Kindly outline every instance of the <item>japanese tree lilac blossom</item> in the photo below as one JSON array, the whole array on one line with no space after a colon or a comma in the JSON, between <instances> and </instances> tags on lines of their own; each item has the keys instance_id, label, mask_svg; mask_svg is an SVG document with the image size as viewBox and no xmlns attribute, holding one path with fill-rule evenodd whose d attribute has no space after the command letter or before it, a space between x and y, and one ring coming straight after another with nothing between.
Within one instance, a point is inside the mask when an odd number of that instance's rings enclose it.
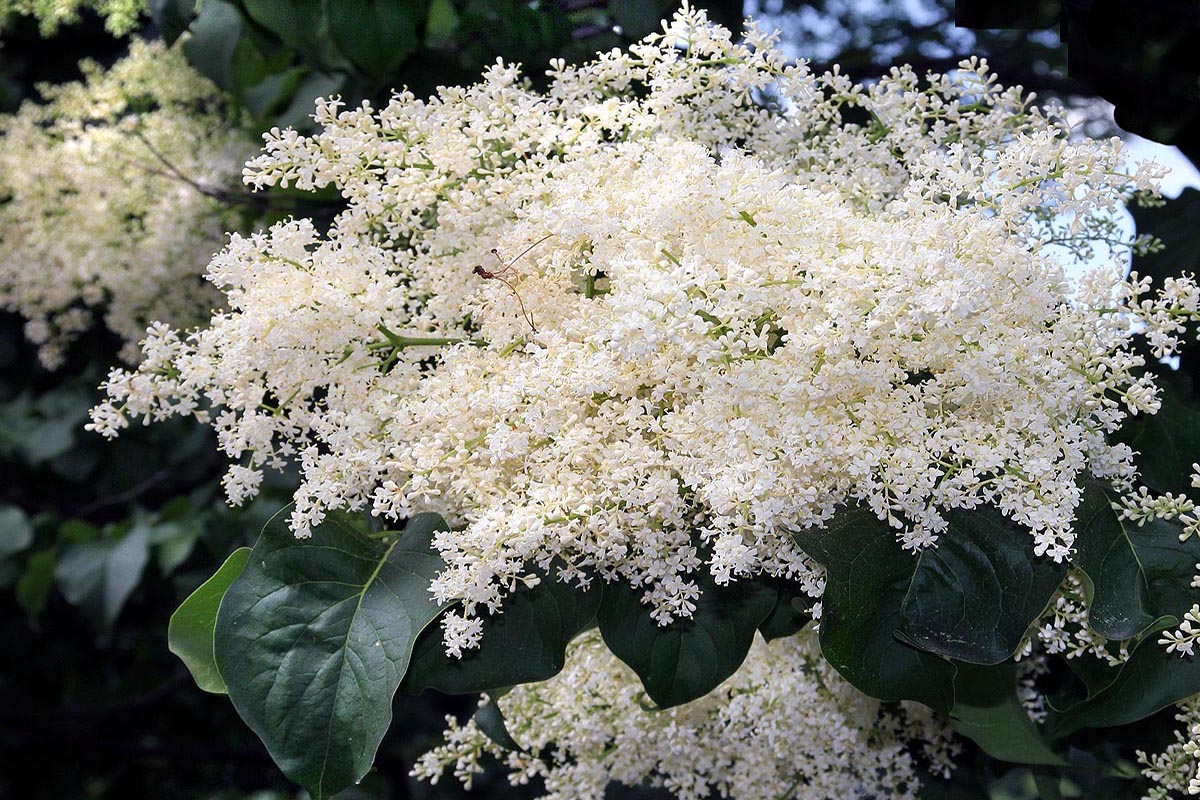
<instances>
[{"instance_id":1,"label":"japanese tree lilac blossom","mask_svg":"<svg viewBox=\"0 0 1200 800\"><path fill-rule=\"evenodd\" d=\"M1144 333L1164 356L1180 344L1177 322L1197 315L1190 279L1157 296L1124 272L1123 251L1098 254L1089 242L1110 232L1111 210L1155 181L1155 167L1128 168L1118 141L1078 141L1056 115L997 85L980 61L926 80L900 68L868 88L785 61L772 38L751 26L742 44L697 11L684 10L657 36L577 68L554 64L545 94L528 89L514 67L497 63L475 87L445 89L426 101L401 92L382 110L319 102L316 135L274 130L244 176L252 186L337 187L349 205L325 234L301 219L232 240L207 271L227 303L206 328L188 333L152 328L138 369L113 371L91 427L112 437L131 421L192 413L210 422L235 466L226 484L237 501L256 488L248 473L297 462L302 474L291 525L301 537L333 507L366 508L391 521L435 510L453 526L434 540L447 565L431 588L439 601L462 604L444 628L454 652L479 641L470 617L496 609L528 573L557 559L567 580L625 580L640 588L660 623L691 615L698 591L693 572L707 568L722 582L758 573L799 578L819 592L820 574L793 542L790 531L824 524L846 503L866 504L912 549L935 545L949 509L994 505L1029 531L1033 551L1060 561L1071 551L1079 478L1089 473L1127 489L1136 473L1131 449L1106 440L1130 414L1157 411L1156 390L1132 341ZM1095 262L1082 280L1067 280L1063 265L1085 257ZM838 110L846 104L868 111L869 125L846 122Z\"/></svg>"}]
</instances>

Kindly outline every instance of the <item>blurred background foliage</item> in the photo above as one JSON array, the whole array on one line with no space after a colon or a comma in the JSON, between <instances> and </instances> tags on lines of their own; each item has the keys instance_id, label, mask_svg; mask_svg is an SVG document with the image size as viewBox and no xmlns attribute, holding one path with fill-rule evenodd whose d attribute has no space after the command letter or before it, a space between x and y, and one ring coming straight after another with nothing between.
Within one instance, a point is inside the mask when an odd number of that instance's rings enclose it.
<instances>
[{"instance_id":1,"label":"blurred background foliage","mask_svg":"<svg viewBox=\"0 0 1200 800\"><path fill-rule=\"evenodd\" d=\"M237 547L251 543L268 517L285 504L294 478L283 474L249 508L229 509L222 501L219 482L224 466L207 431L184 420L131 433L116 447L81 429L101 378L116 359L118 342L99 332L76 347L66 368L52 373L41 368L16 316L0 316L0 642L0 798L280 798L297 796L229 705L200 692L165 645L169 613ZM498 57L523 63L534 84L552 56L575 61L643 37L677 6L674 0L153 0L138 36L180 40L189 62L221 87L254 127L309 126L313 98L337 93L349 101L385 102L394 87L428 95L437 85L469 82ZM1090 110L1094 133L1105 131L1100 98L1117 104L1116 121L1150 138L1176 145L1197 163L1197 71L1190 45L1200 24L1200 4L1090 2L954 3L947 0L761 0L747 3L713 0L702 4L716 20L736 29L747 12L782 30L786 48L822 70L836 63L855 79L870 79L895 63L910 62L920 70L949 70L966 55L986 55L1003 80ZM11 111L34 95L35 83L76 79L80 58L114 62L129 44L106 33L101 19L87 16L44 40L35 21L14 16L0 23L0 111ZM427 695L396 698L395 724L368 780L345 798L462 797L456 784L422 785L406 777L414 757L437 741L446 713L469 714L475 699ZM1072 778L1055 788L1024 767L993 774L974 751L963 758L978 765L926 790L930 798L1140 796L1142 788L1116 754L1099 770L1093 750L1080 749ZM1164 256L1149 256L1139 267L1157 276L1200 267L1200 192L1191 191L1161 208L1138 211L1138 226L1173 245ZM491 773L478 782L475 797L529 797L537 787L512 788ZM1125 732L1127 739L1153 750L1165 726L1144 724ZM1175 429L1200 431L1200 401Z\"/></svg>"}]
</instances>

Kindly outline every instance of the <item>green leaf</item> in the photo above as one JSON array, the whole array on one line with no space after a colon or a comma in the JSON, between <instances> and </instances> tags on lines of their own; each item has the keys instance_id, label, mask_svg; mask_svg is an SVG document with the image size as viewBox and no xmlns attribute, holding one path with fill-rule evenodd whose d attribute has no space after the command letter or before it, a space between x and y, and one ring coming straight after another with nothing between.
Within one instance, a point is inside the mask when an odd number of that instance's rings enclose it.
<instances>
[{"instance_id":1,"label":"green leaf","mask_svg":"<svg viewBox=\"0 0 1200 800\"><path fill-rule=\"evenodd\" d=\"M168 649L183 661L199 688L207 692L222 694L227 692L225 683L218 670L214 653L214 631L219 607L228 588L243 571L251 553L251 548L243 547L234 551L214 574L191 594L171 616L168 628Z\"/></svg>"},{"instance_id":2,"label":"green leaf","mask_svg":"<svg viewBox=\"0 0 1200 800\"><path fill-rule=\"evenodd\" d=\"M193 551L197 542L203 534L203 523L198 517L193 516L151 525L149 534L151 542L156 551L156 558L161 574L169 575L185 562Z\"/></svg>"},{"instance_id":3,"label":"green leaf","mask_svg":"<svg viewBox=\"0 0 1200 800\"><path fill-rule=\"evenodd\" d=\"M1195 272L1200 269L1200 190L1187 186L1176 199L1168 199L1162 206L1152 207L1130 206L1129 210L1134 219L1137 233L1153 235L1163 242L1164 247L1160 252L1137 255L1133 261L1133 268L1142 275L1148 275L1159 281L1166 277L1177 277L1186 272Z\"/></svg>"},{"instance_id":4,"label":"green leaf","mask_svg":"<svg viewBox=\"0 0 1200 800\"><path fill-rule=\"evenodd\" d=\"M16 554L24 550L33 543L34 531L29 519L23 510L15 506L6 506L0 509L0 559Z\"/></svg>"},{"instance_id":5,"label":"green leaf","mask_svg":"<svg viewBox=\"0 0 1200 800\"><path fill-rule=\"evenodd\" d=\"M326 70L341 69L349 65L337 50L330 34L330 18L338 16L342 4L341 0L326 9L326 3L321 0L239 0L251 20L276 37L286 46L301 53L308 62Z\"/></svg>"},{"instance_id":6,"label":"green leaf","mask_svg":"<svg viewBox=\"0 0 1200 800\"><path fill-rule=\"evenodd\" d=\"M1165 617L1181 619L1200 594L1191 585L1196 563L1200 561L1200 539L1179 540L1180 525L1158 519L1139 527L1121 518L1111 507L1112 493L1097 482L1088 482L1078 514L1075 564L1081 570L1089 613L1089 628L1112 641L1129 639L1149 629Z\"/></svg>"},{"instance_id":7,"label":"green leaf","mask_svg":"<svg viewBox=\"0 0 1200 800\"><path fill-rule=\"evenodd\" d=\"M562 670L568 643L592 623L601 604L602 589L594 583L586 590L560 582L553 577L542 575L542 581L531 589L522 589L507 597L497 615L484 618L482 639L478 649L465 651L459 659L445 654L440 626L431 626L418 638L408 672L404 677L403 690L416 693L428 688L451 694L476 693L503 687L546 680Z\"/></svg>"},{"instance_id":8,"label":"green leaf","mask_svg":"<svg viewBox=\"0 0 1200 800\"><path fill-rule=\"evenodd\" d=\"M1049 747L1038 728L1021 705L1016 693L1015 665L1011 663L988 667L964 663L957 665L957 673L954 681L955 703L951 713L951 724L955 731L973 740L988 754L1003 761L1020 764L1064 766L1066 762Z\"/></svg>"},{"instance_id":9,"label":"green leaf","mask_svg":"<svg viewBox=\"0 0 1200 800\"><path fill-rule=\"evenodd\" d=\"M917 563L915 557L901 549L894 531L867 509L858 507L843 509L824 528L800 530L792 533L800 548L826 568L826 588L823 596L819 638L824 656L844 678L861 691L883 701L915 700L947 713L952 705L954 668L949 661L900 642L893 636L901 621L901 606Z\"/></svg>"},{"instance_id":10,"label":"green leaf","mask_svg":"<svg viewBox=\"0 0 1200 800\"><path fill-rule=\"evenodd\" d=\"M233 91L237 84L237 64L238 48L243 29L242 19L237 9L225 0L205 0L200 6L198 14L190 27L190 36L183 42L183 52L189 63L225 91Z\"/></svg>"},{"instance_id":11,"label":"green leaf","mask_svg":"<svg viewBox=\"0 0 1200 800\"><path fill-rule=\"evenodd\" d=\"M418 45L418 23L424 15L424 9L416 3L403 0L338 0L336 13L331 13L329 19L332 39L359 71L377 80L387 77L392 71L415 51Z\"/></svg>"},{"instance_id":12,"label":"green leaf","mask_svg":"<svg viewBox=\"0 0 1200 800\"><path fill-rule=\"evenodd\" d=\"M1187 494L1191 489L1191 465L1200 459L1200 404L1195 397L1192 377L1185 372L1164 369L1156 371L1155 377L1160 389L1161 407L1157 414L1140 416L1127 424L1121 436L1138 454L1136 460L1142 482L1155 491ZM1185 352L1184 358L1196 358L1199 354Z\"/></svg>"},{"instance_id":13,"label":"green leaf","mask_svg":"<svg viewBox=\"0 0 1200 800\"><path fill-rule=\"evenodd\" d=\"M947 529L939 535L937 545L922 551L901 608L901 636L904 641L937 655L977 664L997 664L1005 661L1018 649L1031 623L1038 618L1065 576L1068 565L1033 555L1033 541L1028 531L1004 517L999 511L988 508L946 511Z\"/></svg>"},{"instance_id":14,"label":"green leaf","mask_svg":"<svg viewBox=\"0 0 1200 800\"><path fill-rule=\"evenodd\" d=\"M296 87L291 102L278 116L277 124L282 127L294 127L298 128L311 127L314 110L314 100L318 97L328 97L341 92L345 86L345 77L320 72L309 74L302 79Z\"/></svg>"},{"instance_id":15,"label":"green leaf","mask_svg":"<svg viewBox=\"0 0 1200 800\"><path fill-rule=\"evenodd\" d=\"M1111 727L1135 722L1194 694L1200 692L1200 659L1166 653L1165 647L1157 642L1157 636L1148 636L1136 647L1128 660L1120 668L1115 679L1086 699L1052 715L1047 727L1050 736L1062 737L1081 729Z\"/></svg>"},{"instance_id":16,"label":"green leaf","mask_svg":"<svg viewBox=\"0 0 1200 800\"><path fill-rule=\"evenodd\" d=\"M430 0L427 18L425 43L427 47L435 48L443 46L450 42L459 24L459 17L452 0Z\"/></svg>"},{"instance_id":17,"label":"green leaf","mask_svg":"<svg viewBox=\"0 0 1200 800\"><path fill-rule=\"evenodd\" d=\"M524 750L513 738L508 730L503 716L496 702L497 698L492 697L474 713L473 719L481 732L498 745L506 750L519 751Z\"/></svg>"},{"instance_id":18,"label":"green leaf","mask_svg":"<svg viewBox=\"0 0 1200 800\"><path fill-rule=\"evenodd\" d=\"M408 666L415 638L440 611L428 588L443 564L431 542L436 531L447 529L438 515L420 514L409 521L403 534L387 543L370 537L346 514L334 513L302 540L292 535L282 514L269 521L253 550L244 572L229 588L218 612L214 643L217 666L238 713L259 736L282 771L320 800L354 783L366 773L391 720L392 698Z\"/></svg>"},{"instance_id":19,"label":"green leaf","mask_svg":"<svg viewBox=\"0 0 1200 800\"><path fill-rule=\"evenodd\" d=\"M811 607L814 601L803 589L798 582L781 579L774 581L778 596L771 612L759 625L759 631L768 642L796 634L812 621Z\"/></svg>"},{"instance_id":20,"label":"green leaf","mask_svg":"<svg viewBox=\"0 0 1200 800\"><path fill-rule=\"evenodd\" d=\"M243 95L244 102L256 120L264 121L283 109L290 100L295 96L301 80L310 70L306 67L295 67L270 75L258 83L246 89ZM313 98L304 98L311 105Z\"/></svg>"},{"instance_id":21,"label":"green leaf","mask_svg":"<svg viewBox=\"0 0 1200 800\"><path fill-rule=\"evenodd\" d=\"M59 590L68 602L80 608L100 631L109 630L140 580L149 557L147 527L136 524L122 536L86 542L73 542L66 545L57 561L55 576Z\"/></svg>"},{"instance_id":22,"label":"green leaf","mask_svg":"<svg viewBox=\"0 0 1200 800\"><path fill-rule=\"evenodd\" d=\"M31 620L36 620L45 609L51 589L54 583L54 576L57 559L57 552L53 547L31 554L27 559L24 573L17 583L15 589L16 600Z\"/></svg>"},{"instance_id":23,"label":"green leaf","mask_svg":"<svg viewBox=\"0 0 1200 800\"><path fill-rule=\"evenodd\" d=\"M196 13L196 0L151 0L148 4L148 10L159 32L167 45L173 44L188 28Z\"/></svg>"},{"instance_id":24,"label":"green leaf","mask_svg":"<svg viewBox=\"0 0 1200 800\"><path fill-rule=\"evenodd\" d=\"M661 627L651 618L649 609L642 603L643 589L616 582L605 584L603 601L597 616L602 637L610 651L637 673L648 695L659 708L676 706L703 696L733 674L743 661L752 643L757 627L774 608L777 593L769 583L748 579L736 580L726 586L717 586L706 569L693 575L701 593L692 616Z\"/></svg>"}]
</instances>

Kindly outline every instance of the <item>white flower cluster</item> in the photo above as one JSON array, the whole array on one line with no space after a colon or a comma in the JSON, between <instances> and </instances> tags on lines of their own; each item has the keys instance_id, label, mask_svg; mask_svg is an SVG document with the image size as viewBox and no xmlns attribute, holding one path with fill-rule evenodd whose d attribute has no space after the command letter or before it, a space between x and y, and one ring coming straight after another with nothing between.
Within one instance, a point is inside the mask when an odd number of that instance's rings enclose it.
<instances>
[{"instance_id":1,"label":"white flower cluster","mask_svg":"<svg viewBox=\"0 0 1200 800\"><path fill-rule=\"evenodd\" d=\"M147 8L146 0L0 0L0 31L9 17L30 16L37 19L42 36L52 36L61 25L74 23L79 20L82 9L87 8L104 18L106 29L115 36L123 36L134 29Z\"/></svg>"},{"instance_id":2,"label":"white flower cluster","mask_svg":"<svg viewBox=\"0 0 1200 800\"><path fill-rule=\"evenodd\" d=\"M1183 724L1182 729L1174 731L1175 741L1169 744L1162 752L1150 755L1142 751L1137 752L1138 761L1142 766L1141 774L1156 785L1145 795L1144 800L1166 800L1173 797L1200 795L1200 696L1195 696L1178 704L1177 721Z\"/></svg>"},{"instance_id":3,"label":"white flower cluster","mask_svg":"<svg viewBox=\"0 0 1200 800\"><path fill-rule=\"evenodd\" d=\"M41 88L45 103L27 102L18 113L0 118L0 307L23 315L28 339L39 345L41 358L51 368L61 363L67 345L93 327L95 312L102 312L105 326L127 343L122 356L135 362L148 323L159 319L181 327L206 320L221 296L202 280L203 268L225 241L225 231L246 225L229 204L209 196L232 184L254 144L230 125L222 113L218 89L188 66L178 48L136 41L127 56L107 70L85 61L83 81Z\"/></svg>"},{"instance_id":4,"label":"white flower cluster","mask_svg":"<svg viewBox=\"0 0 1200 800\"><path fill-rule=\"evenodd\" d=\"M509 732L521 750L502 750L471 721L461 726L450 716L446 744L425 754L412 771L415 776L435 782L448 769L469 788L486 754L501 759L515 785L544 780L546 800L602 800L610 783L664 787L681 800L700 800L715 796L744 800L791 797L819 800L866 797L916 798L924 763L934 772L947 773L959 748L947 726L920 704L905 704L890 713L845 682L821 657L813 630L770 643L757 639L741 669L707 697L665 711L648 708L638 677L609 653L595 631L573 642L565 671L547 682L521 686L496 699Z\"/></svg>"},{"instance_id":5,"label":"white flower cluster","mask_svg":"<svg viewBox=\"0 0 1200 800\"><path fill-rule=\"evenodd\" d=\"M437 510L455 527L436 540L448 566L433 587L439 600L492 609L536 566L559 558L582 581L586 570L642 586L659 622L691 614L697 589L690 576L711 544L708 568L722 581L756 573L812 575L787 532L825 523L843 503L867 503L912 548L930 545L945 527L943 510L994 504L1032 532L1031 548L1060 560L1069 552L1082 472L1126 483L1134 473L1131 450L1105 441L1130 413L1157 410L1155 384L1132 373L1143 361L1130 347L1135 315L1168 353L1177 320L1196 313L1177 297L1145 298L1140 282L1125 282L1119 256L1072 286L1060 262L1084 254L1124 196L1153 186L1153 167L1128 175L1119 142L1073 142L1063 125L997 85L980 62L924 81L900 68L868 88L785 61L773 39L751 26L743 43L686 8L655 38L574 69L555 64L546 93L532 92L510 66L496 65L476 87L443 90L428 102L400 93L381 111L319 103L316 136L273 130L245 177L254 186L337 187L349 204L325 236L303 220L233 240L208 268L230 309L187 337L160 325L150 332L138 370L112 372L90 427L112 437L133 420L192 413L209 420L236 466L225 483L233 502L254 494L260 469L297 461L304 474L291 524L301 536L332 507L368 507L388 519ZM470 646L473 629L461 619L453 628Z\"/></svg>"},{"instance_id":6,"label":"white flower cluster","mask_svg":"<svg viewBox=\"0 0 1200 800\"><path fill-rule=\"evenodd\" d=\"M1089 613L1084 585L1079 573L1072 569L1050 602L1017 657L1026 661L1031 654L1035 661L1047 654L1056 654L1068 659L1091 655L1113 667L1123 663L1129 658L1129 642L1109 640L1089 628Z\"/></svg>"}]
</instances>

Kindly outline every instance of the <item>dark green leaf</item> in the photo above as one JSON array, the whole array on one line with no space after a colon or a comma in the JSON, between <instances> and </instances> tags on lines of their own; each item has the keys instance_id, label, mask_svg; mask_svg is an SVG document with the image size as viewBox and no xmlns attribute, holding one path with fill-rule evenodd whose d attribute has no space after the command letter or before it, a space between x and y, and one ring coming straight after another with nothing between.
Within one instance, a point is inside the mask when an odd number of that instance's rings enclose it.
<instances>
[{"instance_id":1,"label":"dark green leaf","mask_svg":"<svg viewBox=\"0 0 1200 800\"><path fill-rule=\"evenodd\" d=\"M893 531L869 510L857 507L842 510L824 528L799 530L793 534L800 548L826 568L826 580L819 634L823 655L851 684L870 696L886 701L915 700L947 713L953 704L953 666L947 660L899 642L893 634L901 622L901 605L916 566L916 558L902 549Z\"/></svg>"},{"instance_id":2,"label":"dark green leaf","mask_svg":"<svg viewBox=\"0 0 1200 800\"><path fill-rule=\"evenodd\" d=\"M521 589L506 599L498 615L485 617L481 643L478 648L464 652L460 658L452 658L445 653L440 626L430 626L418 639L403 685L404 691L419 692L427 688L453 694L489 691L500 687L543 681L555 675L564 667L566 648L570 641L594 621L603 593L595 583L586 590L543 576L541 582L531 589Z\"/></svg>"},{"instance_id":3,"label":"dark green leaf","mask_svg":"<svg viewBox=\"0 0 1200 800\"><path fill-rule=\"evenodd\" d=\"M1111 508L1112 494L1098 483L1089 482L1078 513L1075 564L1081 570L1088 603L1090 628L1107 639L1124 640L1140 634L1165 617L1180 619L1200 595L1191 585L1196 563L1200 561L1200 541L1196 536L1182 543L1178 538L1182 528L1176 523L1156 520L1139 527L1123 519Z\"/></svg>"},{"instance_id":4,"label":"dark green leaf","mask_svg":"<svg viewBox=\"0 0 1200 800\"><path fill-rule=\"evenodd\" d=\"M419 3L402 0L338 0L336 12L329 15L330 32L335 43L359 71L377 80L386 77L418 47L418 25L425 12Z\"/></svg>"},{"instance_id":5,"label":"dark green leaf","mask_svg":"<svg viewBox=\"0 0 1200 800\"><path fill-rule=\"evenodd\" d=\"M1141 480L1149 487L1159 492L1186 493L1191 489L1191 465L1200 458L1200 404L1194 395L1193 380L1186 372L1163 369L1156 372L1156 379L1160 389L1161 407L1157 414L1140 416L1127 424L1122 436L1138 454L1136 461L1139 467ZM1192 353L1190 358L1200 358L1200 354Z\"/></svg>"},{"instance_id":6,"label":"dark green leaf","mask_svg":"<svg viewBox=\"0 0 1200 800\"><path fill-rule=\"evenodd\" d=\"M327 10L323 0L239 0L248 16L263 29L274 35L286 46L301 53L312 64L326 70L341 69L349 66L336 48L330 33L330 19L340 13L341 2L331 4Z\"/></svg>"},{"instance_id":7,"label":"dark green leaf","mask_svg":"<svg viewBox=\"0 0 1200 800\"><path fill-rule=\"evenodd\" d=\"M1157 642L1158 636L1148 636L1138 645L1112 682L1086 699L1052 716L1047 725L1050 736L1061 737L1083 728L1101 728L1128 724L1144 718L1200 691L1200 659L1166 653L1165 647Z\"/></svg>"},{"instance_id":8,"label":"dark green leaf","mask_svg":"<svg viewBox=\"0 0 1200 800\"><path fill-rule=\"evenodd\" d=\"M148 4L148 10L160 34L167 44L173 44L188 28L196 13L196 0L151 0Z\"/></svg>"},{"instance_id":9,"label":"dark green leaf","mask_svg":"<svg viewBox=\"0 0 1200 800\"><path fill-rule=\"evenodd\" d=\"M244 547L234 551L214 574L185 600L170 618L168 630L168 649L183 661L199 688L207 692L225 694L226 686L218 670L214 653L214 630L221 601L229 587L243 571L252 549Z\"/></svg>"},{"instance_id":10,"label":"dark green leaf","mask_svg":"<svg viewBox=\"0 0 1200 800\"><path fill-rule=\"evenodd\" d=\"M1066 765L1064 761L1049 747L1038 728L1021 705L1017 696L1015 665L1011 663L987 667L963 663L957 665L957 673L954 681L955 703L951 712L952 726L956 732L973 740L990 755L1005 762L1038 765Z\"/></svg>"},{"instance_id":11,"label":"dark green leaf","mask_svg":"<svg viewBox=\"0 0 1200 800\"><path fill-rule=\"evenodd\" d=\"M801 630L812 620L811 607L814 601L797 582L779 579L774 581L777 592L776 602L771 612L759 625L759 632L769 641L793 635Z\"/></svg>"},{"instance_id":12,"label":"dark green leaf","mask_svg":"<svg viewBox=\"0 0 1200 800\"><path fill-rule=\"evenodd\" d=\"M190 64L224 90L233 92L237 83L235 62L243 28L241 16L236 8L225 0L205 0L190 28L191 35L183 42L183 51Z\"/></svg>"},{"instance_id":13,"label":"dark green leaf","mask_svg":"<svg viewBox=\"0 0 1200 800\"><path fill-rule=\"evenodd\" d=\"M1133 267L1139 274L1151 276L1159 281L1166 277L1177 277L1187 272L1194 273L1200 270L1200 190L1187 186L1176 199L1168 199L1163 205L1156 207L1130 206L1138 235L1149 234L1161 240L1164 246L1160 252L1141 254L1134 258Z\"/></svg>"},{"instance_id":14,"label":"dark green leaf","mask_svg":"<svg viewBox=\"0 0 1200 800\"><path fill-rule=\"evenodd\" d=\"M703 696L733 674L743 661L752 643L757 627L773 609L777 593L769 583L747 579L736 580L726 586L717 586L707 570L702 569L693 576L701 591L693 616L662 627L651 618L649 608L641 602L644 591L616 582L605 584L603 601L597 616L602 637L610 650L637 673L649 697L661 708L679 705Z\"/></svg>"},{"instance_id":15,"label":"dark green leaf","mask_svg":"<svg viewBox=\"0 0 1200 800\"><path fill-rule=\"evenodd\" d=\"M17 583L15 589L16 599L19 605L24 609L31 620L36 620L44 610L54 581L54 575L57 559L57 553L54 547L31 554L28 558L24 573Z\"/></svg>"},{"instance_id":16,"label":"dark green leaf","mask_svg":"<svg viewBox=\"0 0 1200 800\"><path fill-rule=\"evenodd\" d=\"M55 576L60 591L67 601L79 607L92 621L98 630L108 631L141 578L149 556L148 530L144 525L134 525L124 536L66 544L57 562Z\"/></svg>"},{"instance_id":17,"label":"dark green leaf","mask_svg":"<svg viewBox=\"0 0 1200 800\"><path fill-rule=\"evenodd\" d=\"M999 511L986 507L967 511L955 509L946 513L949 528L939 535L937 545L922 551L901 608L902 639L936 655L978 664L997 664L1007 660L1019 647L1031 623L1039 617L1066 574L1068 565L1033 555L1033 541L1028 531L1005 518Z\"/></svg>"},{"instance_id":18,"label":"dark green leaf","mask_svg":"<svg viewBox=\"0 0 1200 800\"><path fill-rule=\"evenodd\" d=\"M474 713L473 718L480 731L499 746L507 750L519 751L523 749L512 737L507 728L503 715L496 703L495 698L491 698Z\"/></svg>"},{"instance_id":19,"label":"dark green leaf","mask_svg":"<svg viewBox=\"0 0 1200 800\"><path fill-rule=\"evenodd\" d=\"M19 508L15 506L0 507L0 559L16 554L24 550L32 544L34 535L33 528L26 514Z\"/></svg>"},{"instance_id":20,"label":"dark green leaf","mask_svg":"<svg viewBox=\"0 0 1200 800\"><path fill-rule=\"evenodd\" d=\"M424 513L410 520L403 534L387 543L369 537L347 514L332 514L305 539L294 537L279 514L264 529L241 576L231 585L220 607L215 632L216 663L237 711L262 740L282 771L320 800L354 783L366 773L391 721L391 700L406 670L416 638L440 610L428 590L442 563L431 542L435 531L446 529L440 517Z\"/></svg>"}]
</instances>

